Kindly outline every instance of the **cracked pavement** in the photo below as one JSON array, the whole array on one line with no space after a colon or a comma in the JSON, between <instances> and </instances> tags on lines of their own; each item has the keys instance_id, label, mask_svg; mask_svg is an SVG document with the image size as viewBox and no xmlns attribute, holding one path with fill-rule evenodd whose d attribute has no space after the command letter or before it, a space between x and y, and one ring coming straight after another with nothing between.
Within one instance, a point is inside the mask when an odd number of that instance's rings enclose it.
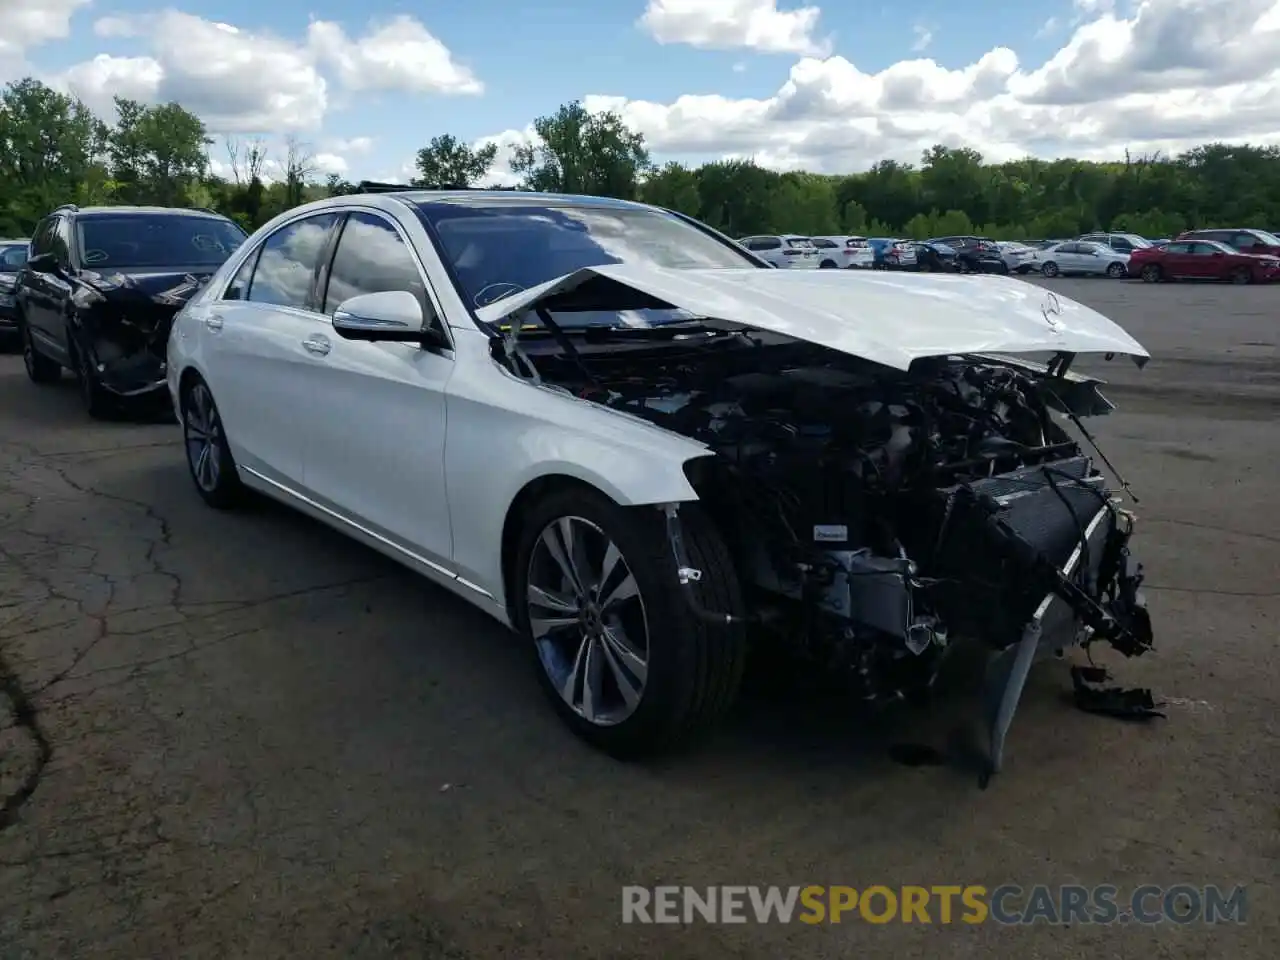
<instances>
[{"instance_id":1,"label":"cracked pavement","mask_svg":"<svg viewBox=\"0 0 1280 960\"><path fill-rule=\"evenodd\" d=\"M1058 281L1044 285L1095 305L1123 323L1157 356L1145 372L1105 364L1119 412L1093 424L1104 449L1140 495L1138 553L1147 567L1158 650L1138 661L1101 657L1125 685L1150 685L1168 704L1166 721L1134 726L1070 710L1066 670L1049 663L1034 675L1007 744L1007 768L984 794L955 770L895 766L886 756L887 733L831 696L769 683L750 693L728 730L702 750L657 764L622 766L578 744L543 704L519 645L485 617L390 562L290 511L265 503L228 516L205 509L191 488L174 424L92 423L81 414L70 381L48 389L29 384L15 355L0 362L0 957L493 957L829 957L853 955L977 958L1012 949L1030 956L1272 957L1279 928L1275 887L1280 850L1276 640L1280 633L1280 361L1276 289ZM959 883L1250 884L1247 926L1019 928L904 925L622 927L621 885Z\"/></svg>"}]
</instances>

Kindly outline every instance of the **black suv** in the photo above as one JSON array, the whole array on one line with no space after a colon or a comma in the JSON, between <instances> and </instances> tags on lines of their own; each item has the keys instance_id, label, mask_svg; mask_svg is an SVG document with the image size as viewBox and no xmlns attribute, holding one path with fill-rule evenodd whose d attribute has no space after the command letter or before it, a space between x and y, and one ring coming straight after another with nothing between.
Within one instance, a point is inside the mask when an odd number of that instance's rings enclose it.
<instances>
[{"instance_id":1,"label":"black suv","mask_svg":"<svg viewBox=\"0 0 1280 960\"><path fill-rule=\"evenodd\" d=\"M68 204L55 210L38 224L30 244L29 258L18 276L14 291L25 364L30 379L39 384L57 381L64 366L76 375L87 412L96 417L110 413L125 400L167 396L165 368L167 340L173 316L247 237L236 223L212 211L153 207L78 207Z\"/></svg>"},{"instance_id":2,"label":"black suv","mask_svg":"<svg viewBox=\"0 0 1280 960\"><path fill-rule=\"evenodd\" d=\"M954 236L935 239L929 242L939 242L955 249L958 269L962 272L1009 274L1009 267L998 247L992 239L971 236Z\"/></svg>"}]
</instances>

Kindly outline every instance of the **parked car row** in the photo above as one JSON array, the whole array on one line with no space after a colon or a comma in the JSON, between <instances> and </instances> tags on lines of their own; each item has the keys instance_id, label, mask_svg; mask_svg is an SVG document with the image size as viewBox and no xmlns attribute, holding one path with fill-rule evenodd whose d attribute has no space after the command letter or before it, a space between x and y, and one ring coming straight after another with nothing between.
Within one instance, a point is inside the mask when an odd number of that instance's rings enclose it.
<instances>
[{"instance_id":1,"label":"parked car row","mask_svg":"<svg viewBox=\"0 0 1280 960\"><path fill-rule=\"evenodd\" d=\"M193 492L216 510L233 508L251 492L275 498L413 569L518 632L548 700L574 733L618 757L657 752L703 733L732 706L749 652L773 644L846 677L854 700L893 703L928 691L957 637L976 644L1001 666L1083 643L1105 643L1132 657L1152 646L1152 629L1128 546L1134 519L1045 397L1077 417L1109 412L1089 375L1068 371L1076 353L1148 359L1145 349L1110 319L1072 299L969 280L786 273L718 232L662 209L608 198L479 191L369 190L291 208L248 236L227 219L201 210L60 207L39 223L14 288L27 372L37 385L74 373L90 414L161 392L177 415ZM984 692L1002 707L990 718L982 777L996 771L1026 670L988 670ZM779 258L800 263L843 249L777 236ZM1048 366L1017 357L1057 352Z\"/></svg>"}]
</instances>

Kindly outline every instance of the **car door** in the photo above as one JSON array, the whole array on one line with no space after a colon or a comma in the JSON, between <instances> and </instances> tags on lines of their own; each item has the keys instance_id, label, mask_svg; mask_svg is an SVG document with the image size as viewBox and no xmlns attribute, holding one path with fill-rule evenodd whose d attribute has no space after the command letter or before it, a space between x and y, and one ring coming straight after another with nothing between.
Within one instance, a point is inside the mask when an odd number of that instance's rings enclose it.
<instances>
[{"instance_id":1,"label":"car door","mask_svg":"<svg viewBox=\"0 0 1280 960\"><path fill-rule=\"evenodd\" d=\"M286 222L265 238L243 261L219 300L207 304L202 314L205 327L200 336L206 376L222 416L233 454L240 465L296 492L304 482L305 425L314 415L311 392L313 385L307 371L323 359L318 338L323 332L323 319L317 308L316 285L321 261L341 214L324 212Z\"/></svg>"},{"instance_id":2,"label":"car door","mask_svg":"<svg viewBox=\"0 0 1280 960\"><path fill-rule=\"evenodd\" d=\"M51 216L37 226L32 242L31 255L52 255L58 263L57 271L40 272L27 268L23 274L18 298L23 317L33 339L38 345L41 352L63 363L68 361L63 327L62 306L70 292L69 283L59 274L68 258L59 253L66 245L57 243L62 217Z\"/></svg>"},{"instance_id":3,"label":"car door","mask_svg":"<svg viewBox=\"0 0 1280 960\"><path fill-rule=\"evenodd\" d=\"M1080 270L1087 274L1103 274L1112 261L1108 255L1109 248L1100 243L1077 243Z\"/></svg>"},{"instance_id":4,"label":"car door","mask_svg":"<svg viewBox=\"0 0 1280 960\"><path fill-rule=\"evenodd\" d=\"M312 407L303 427L306 437L305 483L309 497L394 545L435 563L447 564L452 556L452 533L445 487L444 455L446 434L445 388L454 369L452 352L412 344L345 340L332 330L331 317L340 303L357 295L395 290L412 292L422 306L428 322L444 328L438 303L403 229L383 211L352 210L339 231L324 289L322 323L326 352L308 370Z\"/></svg>"},{"instance_id":5,"label":"car door","mask_svg":"<svg viewBox=\"0 0 1280 960\"><path fill-rule=\"evenodd\" d=\"M1190 245L1190 255L1188 259L1189 268L1192 272L1188 276L1205 279L1207 278L1224 279L1228 274L1227 253L1213 243L1197 242Z\"/></svg>"},{"instance_id":6,"label":"car door","mask_svg":"<svg viewBox=\"0 0 1280 960\"><path fill-rule=\"evenodd\" d=\"M1162 264L1165 274L1172 277L1187 277L1194 276L1195 265L1191 253L1192 243L1184 241L1167 244Z\"/></svg>"}]
</instances>

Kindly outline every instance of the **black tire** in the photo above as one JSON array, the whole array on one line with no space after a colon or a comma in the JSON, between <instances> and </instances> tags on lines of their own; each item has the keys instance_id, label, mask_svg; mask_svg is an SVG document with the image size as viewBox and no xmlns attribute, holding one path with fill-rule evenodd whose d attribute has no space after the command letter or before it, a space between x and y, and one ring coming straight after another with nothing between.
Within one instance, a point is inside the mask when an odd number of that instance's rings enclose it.
<instances>
[{"instance_id":1,"label":"black tire","mask_svg":"<svg viewBox=\"0 0 1280 960\"><path fill-rule=\"evenodd\" d=\"M1117 262L1108 266L1106 273L1108 277L1115 279L1123 278L1128 273L1123 263Z\"/></svg>"},{"instance_id":2,"label":"black tire","mask_svg":"<svg viewBox=\"0 0 1280 960\"><path fill-rule=\"evenodd\" d=\"M185 457L190 475L198 493L208 506L221 510L233 508L243 502L245 491L229 446L219 412L208 385L200 377L192 377L181 391L179 416L182 425Z\"/></svg>"},{"instance_id":3,"label":"black tire","mask_svg":"<svg viewBox=\"0 0 1280 960\"><path fill-rule=\"evenodd\" d=\"M1055 277L1059 275L1059 269L1056 262L1050 260L1042 264L1041 269L1041 273L1044 277L1051 278Z\"/></svg>"},{"instance_id":4,"label":"black tire","mask_svg":"<svg viewBox=\"0 0 1280 960\"><path fill-rule=\"evenodd\" d=\"M1230 275L1231 282L1238 285L1242 285L1251 283L1253 278L1251 272L1248 267L1241 266L1234 269Z\"/></svg>"},{"instance_id":5,"label":"black tire","mask_svg":"<svg viewBox=\"0 0 1280 960\"><path fill-rule=\"evenodd\" d=\"M654 508L623 508L594 489L577 486L559 489L534 502L524 515L511 577L513 623L527 643L539 683L561 719L582 739L618 759L630 759L673 750L697 741L713 729L733 703L742 683L747 639L742 625L706 624L694 614L680 585L661 513ZM552 677L532 633L529 609L530 575L535 554L544 531L566 517L592 525L617 548L637 584L646 632L646 677L637 703L624 718L608 724L588 720L565 700ZM686 504L679 511L689 562L702 571L702 578L692 585L700 605L719 613L742 614L743 606L740 587L725 543L695 505ZM562 635L566 652L583 641L577 627L567 627Z\"/></svg>"},{"instance_id":6,"label":"black tire","mask_svg":"<svg viewBox=\"0 0 1280 960\"><path fill-rule=\"evenodd\" d=\"M1163 279L1161 267L1157 264L1147 264L1141 270L1140 275L1143 282L1150 283L1158 283Z\"/></svg>"},{"instance_id":7,"label":"black tire","mask_svg":"<svg viewBox=\"0 0 1280 960\"><path fill-rule=\"evenodd\" d=\"M823 260L820 264L820 268L825 269L834 269L838 266L834 260L826 259L828 260Z\"/></svg>"},{"instance_id":8,"label":"black tire","mask_svg":"<svg viewBox=\"0 0 1280 960\"><path fill-rule=\"evenodd\" d=\"M82 405L85 411L91 418L102 420L111 418L119 409L114 397L103 388L100 377L93 367L88 350L84 349L71 337L69 341L69 351Z\"/></svg>"},{"instance_id":9,"label":"black tire","mask_svg":"<svg viewBox=\"0 0 1280 960\"><path fill-rule=\"evenodd\" d=\"M43 385L54 383L60 379L62 369L61 365L42 354L38 352L28 326L24 321L20 321L20 335L25 369L30 380L34 383Z\"/></svg>"}]
</instances>

